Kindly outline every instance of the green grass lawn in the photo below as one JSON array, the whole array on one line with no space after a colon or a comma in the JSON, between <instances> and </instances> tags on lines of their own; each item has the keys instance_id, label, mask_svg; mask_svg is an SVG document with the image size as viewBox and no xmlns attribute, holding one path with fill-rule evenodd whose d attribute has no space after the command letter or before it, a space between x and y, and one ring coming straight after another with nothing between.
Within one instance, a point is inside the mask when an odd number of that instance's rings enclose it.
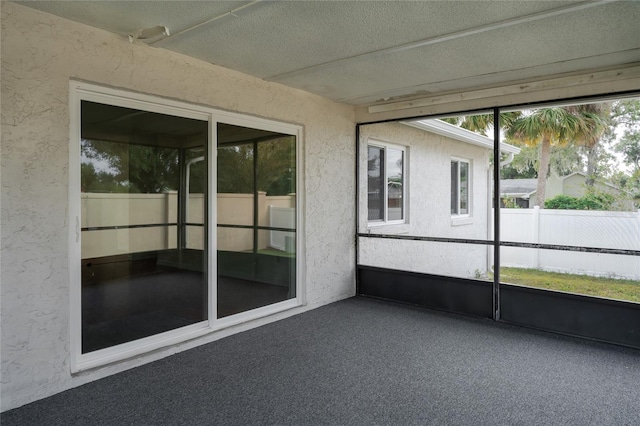
<instances>
[{"instance_id":1,"label":"green grass lawn","mask_svg":"<svg viewBox=\"0 0 640 426\"><path fill-rule=\"evenodd\" d=\"M546 272L541 270L531 269L510 268L502 267L500 273L500 282L515 284L526 286L567 292L627 301L640 302L640 281L593 277L585 275Z\"/></svg>"}]
</instances>

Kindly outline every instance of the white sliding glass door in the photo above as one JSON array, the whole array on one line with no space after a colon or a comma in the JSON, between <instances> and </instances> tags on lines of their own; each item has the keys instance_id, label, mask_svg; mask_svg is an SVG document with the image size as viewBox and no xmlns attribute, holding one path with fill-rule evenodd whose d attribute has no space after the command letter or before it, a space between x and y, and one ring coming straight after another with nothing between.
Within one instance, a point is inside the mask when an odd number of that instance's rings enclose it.
<instances>
[{"instance_id":1,"label":"white sliding glass door","mask_svg":"<svg viewBox=\"0 0 640 426\"><path fill-rule=\"evenodd\" d=\"M70 195L69 199L71 296L71 369L76 372L135 356L303 304L301 255L303 249L301 228L300 127L88 84L71 82Z\"/></svg>"}]
</instances>

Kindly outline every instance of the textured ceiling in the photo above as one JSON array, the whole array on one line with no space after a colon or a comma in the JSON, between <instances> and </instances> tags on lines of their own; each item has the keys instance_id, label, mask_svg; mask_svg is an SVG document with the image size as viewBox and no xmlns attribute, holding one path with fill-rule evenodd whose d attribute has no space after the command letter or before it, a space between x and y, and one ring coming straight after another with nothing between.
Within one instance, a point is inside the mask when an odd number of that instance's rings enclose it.
<instances>
[{"instance_id":1,"label":"textured ceiling","mask_svg":"<svg viewBox=\"0 0 640 426\"><path fill-rule=\"evenodd\" d=\"M552 75L640 62L640 1L474 1L236 1L80 1L31 1L19 3L125 36L140 29L161 25L169 28L171 35L150 45L185 54L232 69L355 105L367 105L389 99L467 90Z\"/></svg>"}]
</instances>

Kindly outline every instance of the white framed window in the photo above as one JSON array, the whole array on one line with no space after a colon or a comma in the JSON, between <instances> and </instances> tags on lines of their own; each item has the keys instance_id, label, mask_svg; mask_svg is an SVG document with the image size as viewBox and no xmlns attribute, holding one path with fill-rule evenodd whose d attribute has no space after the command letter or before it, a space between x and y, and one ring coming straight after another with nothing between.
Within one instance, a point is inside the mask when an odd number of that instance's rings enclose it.
<instances>
[{"instance_id":1,"label":"white framed window","mask_svg":"<svg viewBox=\"0 0 640 426\"><path fill-rule=\"evenodd\" d=\"M371 140L367 146L367 192L368 220L369 224L406 223L407 178L406 173L406 148L401 146L393 145Z\"/></svg>"},{"instance_id":2,"label":"white framed window","mask_svg":"<svg viewBox=\"0 0 640 426\"><path fill-rule=\"evenodd\" d=\"M451 162L451 216L470 216L471 212L471 161L452 157Z\"/></svg>"},{"instance_id":3,"label":"white framed window","mask_svg":"<svg viewBox=\"0 0 640 426\"><path fill-rule=\"evenodd\" d=\"M74 373L144 354L233 326L304 305L306 297L304 281L304 248L302 127L157 97L82 82L70 81L69 221L70 311L70 370ZM228 289L249 279L254 285L254 298L236 298ZM280 209L272 214L275 224L268 223L271 212L261 208L259 196L277 201ZM241 262L265 265L248 276ZM279 296L269 299L264 295L276 286ZM276 238L281 244L269 243Z\"/></svg>"}]
</instances>

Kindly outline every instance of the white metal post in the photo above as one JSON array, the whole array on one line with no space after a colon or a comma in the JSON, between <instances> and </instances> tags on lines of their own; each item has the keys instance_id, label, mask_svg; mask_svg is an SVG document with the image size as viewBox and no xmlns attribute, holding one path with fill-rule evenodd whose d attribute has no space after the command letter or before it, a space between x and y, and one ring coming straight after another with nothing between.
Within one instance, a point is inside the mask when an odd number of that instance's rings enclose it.
<instances>
[{"instance_id":1,"label":"white metal post","mask_svg":"<svg viewBox=\"0 0 640 426\"><path fill-rule=\"evenodd\" d=\"M540 214L540 207L535 205L533 209L531 229L532 233L531 238L531 243L539 243ZM535 270L539 268L539 249L533 249L532 258L532 266Z\"/></svg>"}]
</instances>

